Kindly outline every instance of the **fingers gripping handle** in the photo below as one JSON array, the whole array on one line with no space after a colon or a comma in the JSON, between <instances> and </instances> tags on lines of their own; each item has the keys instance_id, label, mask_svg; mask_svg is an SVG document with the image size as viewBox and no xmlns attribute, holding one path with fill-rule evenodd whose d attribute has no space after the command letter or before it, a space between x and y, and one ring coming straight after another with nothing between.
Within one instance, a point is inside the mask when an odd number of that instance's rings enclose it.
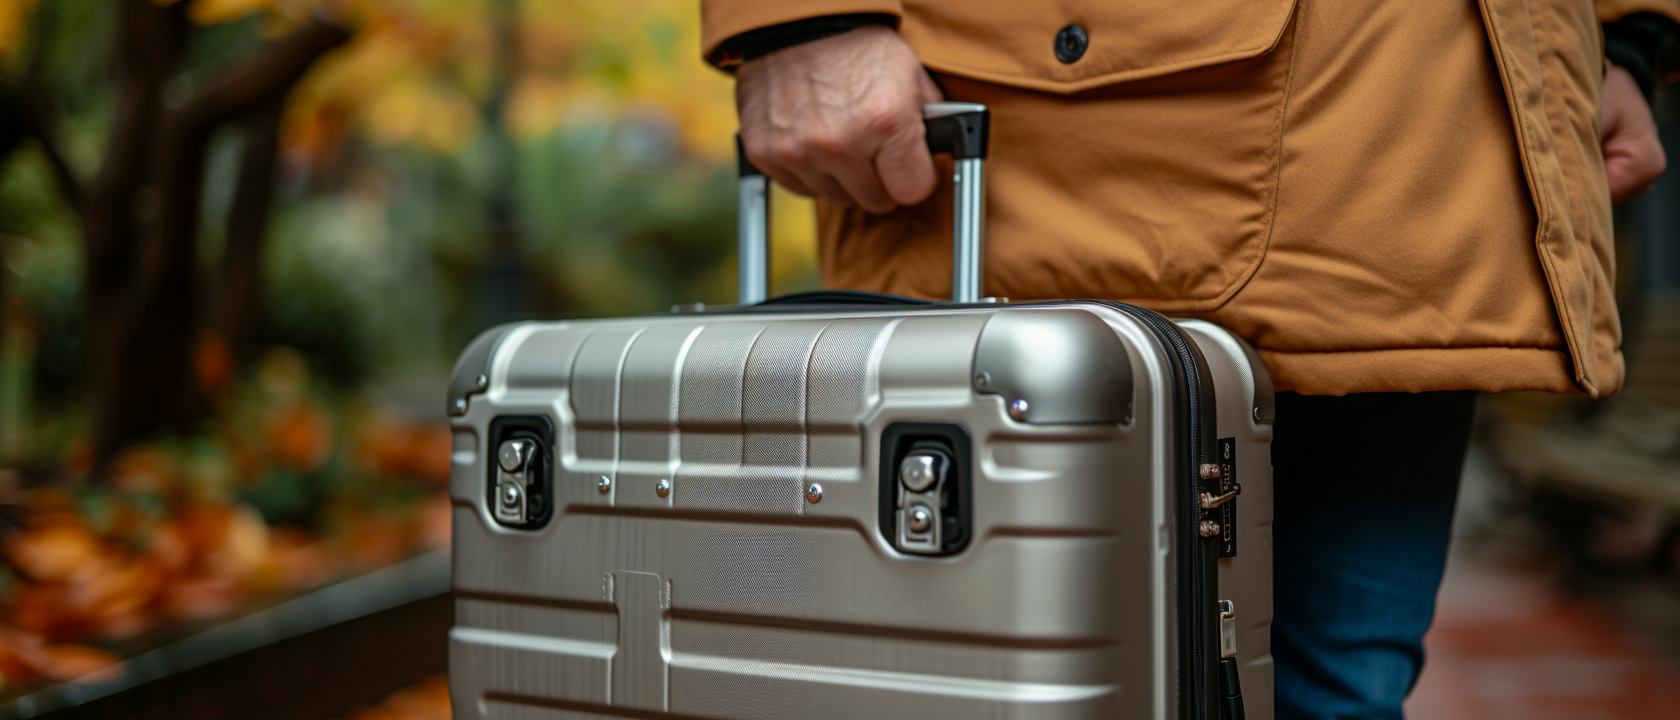
<instances>
[{"instance_id":1,"label":"fingers gripping handle","mask_svg":"<svg viewBox=\"0 0 1680 720\"><path fill-rule=\"evenodd\" d=\"M923 110L928 149L935 154L950 153L955 161L955 190L953 238L953 302L976 302L983 296L984 204L984 182L983 165L989 141L989 110L982 104L947 102L924 105ZM738 222L738 302L744 305L759 303L768 298L769 278L769 181L748 159L737 137L739 173Z\"/></svg>"}]
</instances>

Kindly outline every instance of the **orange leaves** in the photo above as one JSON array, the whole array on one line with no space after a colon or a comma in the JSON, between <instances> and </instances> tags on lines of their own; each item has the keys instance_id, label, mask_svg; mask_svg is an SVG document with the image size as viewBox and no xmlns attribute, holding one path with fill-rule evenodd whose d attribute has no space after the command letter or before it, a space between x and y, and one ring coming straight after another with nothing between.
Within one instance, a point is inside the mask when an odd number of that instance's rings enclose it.
<instances>
[{"instance_id":1,"label":"orange leaves","mask_svg":"<svg viewBox=\"0 0 1680 720\"><path fill-rule=\"evenodd\" d=\"M217 332L204 332L198 337L193 349L194 376L200 389L206 397L215 397L228 388L234 373L234 360L232 351L224 337Z\"/></svg>"},{"instance_id":2,"label":"orange leaves","mask_svg":"<svg viewBox=\"0 0 1680 720\"><path fill-rule=\"evenodd\" d=\"M146 609L156 593L161 580L161 571L154 559L128 554L82 525L61 521L27 529L8 538L4 552L29 582L21 583L15 596L10 620L23 630L47 637L121 637L140 631L149 625Z\"/></svg>"},{"instance_id":3,"label":"orange leaves","mask_svg":"<svg viewBox=\"0 0 1680 720\"><path fill-rule=\"evenodd\" d=\"M267 440L274 457L282 466L301 472L310 472L318 469L326 462L333 448L332 426L324 411L311 404L300 404L274 416L268 424Z\"/></svg>"},{"instance_id":4,"label":"orange leaves","mask_svg":"<svg viewBox=\"0 0 1680 720\"><path fill-rule=\"evenodd\" d=\"M4 58L17 52L24 39L26 25L33 13L37 0L8 0L0 3L0 58Z\"/></svg>"},{"instance_id":5,"label":"orange leaves","mask_svg":"<svg viewBox=\"0 0 1680 720\"><path fill-rule=\"evenodd\" d=\"M445 490L450 472L451 430L440 422L415 422L337 398L296 352L278 348L264 355L242 380L228 379L215 425L198 437L166 439L128 449L104 469L106 482L96 488L72 484L21 491L22 527L0 536L0 616L0 684L67 680L110 666L115 659L104 651L65 642L121 639L181 621L223 618L262 598L302 591L349 573L372 570L448 544L452 510ZM86 450L74 450L67 459L70 473L86 472ZM309 527L271 526L261 512Z\"/></svg>"},{"instance_id":6,"label":"orange leaves","mask_svg":"<svg viewBox=\"0 0 1680 720\"><path fill-rule=\"evenodd\" d=\"M10 683L41 679L59 682L78 680L93 682L109 679L110 670L118 659L107 651L82 645L45 643L39 637L0 624L0 676Z\"/></svg>"},{"instance_id":7,"label":"orange leaves","mask_svg":"<svg viewBox=\"0 0 1680 720\"><path fill-rule=\"evenodd\" d=\"M447 485L450 471L451 432L447 426L412 423L393 418L382 418L367 424L358 434L357 448L360 456L369 465L368 469L376 475L384 477L412 477L441 486Z\"/></svg>"},{"instance_id":8,"label":"orange leaves","mask_svg":"<svg viewBox=\"0 0 1680 720\"><path fill-rule=\"evenodd\" d=\"M75 574L97 571L87 562L99 554L102 543L83 526L63 522L23 531L10 537L5 544L5 553L18 569L31 578L45 582L66 582Z\"/></svg>"},{"instance_id":9,"label":"orange leaves","mask_svg":"<svg viewBox=\"0 0 1680 720\"><path fill-rule=\"evenodd\" d=\"M359 711L353 716L353 720L449 720L451 713L447 676L441 674L429 678L416 686L395 692L377 706Z\"/></svg>"},{"instance_id":10,"label":"orange leaves","mask_svg":"<svg viewBox=\"0 0 1680 720\"><path fill-rule=\"evenodd\" d=\"M264 355L257 368L255 392L243 400L253 404L261 434L251 437L250 427L237 425L228 428L240 434L230 444L248 454L242 459L247 473L254 474L258 468L271 462L293 471L305 473L318 470L329 460L335 448L335 424L325 408L310 395L310 375L302 358L290 349L278 348Z\"/></svg>"}]
</instances>

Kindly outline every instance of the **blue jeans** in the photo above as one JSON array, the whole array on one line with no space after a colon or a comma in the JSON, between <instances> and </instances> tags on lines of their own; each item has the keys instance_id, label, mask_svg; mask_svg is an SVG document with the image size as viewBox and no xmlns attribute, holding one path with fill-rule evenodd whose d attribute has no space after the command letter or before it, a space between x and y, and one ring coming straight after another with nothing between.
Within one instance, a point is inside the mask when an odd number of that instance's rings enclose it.
<instances>
[{"instance_id":1,"label":"blue jeans","mask_svg":"<svg viewBox=\"0 0 1680 720\"><path fill-rule=\"evenodd\" d=\"M1280 720L1331 719L1400 719L1403 701L1415 683L1423 663L1422 638L1431 623L1445 563L1460 474L1470 434L1476 396L1472 391L1433 393L1376 393L1331 397L1279 393L1273 450L1275 485L1274 568L1275 610L1272 647L1276 663L1276 717Z\"/></svg>"}]
</instances>

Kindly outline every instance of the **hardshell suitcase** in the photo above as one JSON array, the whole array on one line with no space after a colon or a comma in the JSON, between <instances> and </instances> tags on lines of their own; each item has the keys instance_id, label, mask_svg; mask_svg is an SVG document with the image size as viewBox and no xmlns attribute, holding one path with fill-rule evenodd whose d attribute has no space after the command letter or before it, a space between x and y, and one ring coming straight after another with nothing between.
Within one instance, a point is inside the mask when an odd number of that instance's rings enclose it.
<instances>
[{"instance_id":1,"label":"hardshell suitcase","mask_svg":"<svg viewBox=\"0 0 1680 720\"><path fill-rule=\"evenodd\" d=\"M1153 718L1268 720L1271 716L1271 382L1257 355L1240 340L1206 321L1173 322L1134 306L1096 301L1014 304L979 300L982 171L987 115L983 106L949 103L928 107L930 148L956 155L956 303L933 303L832 293L719 309L615 319L517 323L486 331L463 352L451 381L454 627L450 636L450 687L456 718ZM743 163L742 296L762 300L765 259L765 180Z\"/></svg>"}]
</instances>

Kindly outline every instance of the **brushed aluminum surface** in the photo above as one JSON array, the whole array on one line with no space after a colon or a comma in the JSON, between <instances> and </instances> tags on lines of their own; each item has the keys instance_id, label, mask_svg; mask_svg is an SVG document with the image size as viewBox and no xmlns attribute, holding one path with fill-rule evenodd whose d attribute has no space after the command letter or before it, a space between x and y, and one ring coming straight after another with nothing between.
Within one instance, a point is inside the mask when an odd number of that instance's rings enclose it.
<instances>
[{"instance_id":1,"label":"brushed aluminum surface","mask_svg":"<svg viewBox=\"0 0 1680 720\"><path fill-rule=\"evenodd\" d=\"M1176 716L1171 468L1173 405L1169 356L1146 327L1112 308L1081 304L1054 308L1089 313L1113 330L1128 358L1134 409L1127 422L1033 425L1010 419L1003 397L974 390L974 354L986 322L998 312L1052 312L1015 306L789 314L686 315L517 325L505 332L488 363L490 384L453 423L454 585L459 609L451 643L451 690L457 718L703 717L708 718L1168 718ZM1254 370L1209 328L1192 327L1219 388L1218 433L1239 437L1241 553L1220 563L1221 596L1242 607L1237 634L1249 717L1270 719L1270 426L1252 421ZM954 423L973 438L973 541L957 556L929 558L896 551L877 528L879 440L893 422ZM548 415L555 423L554 518L535 532L505 528L492 521L485 480L495 458L486 430L499 415ZM659 479L670 479L668 498L652 492ZM813 484L822 486L821 503L806 497Z\"/></svg>"}]
</instances>

